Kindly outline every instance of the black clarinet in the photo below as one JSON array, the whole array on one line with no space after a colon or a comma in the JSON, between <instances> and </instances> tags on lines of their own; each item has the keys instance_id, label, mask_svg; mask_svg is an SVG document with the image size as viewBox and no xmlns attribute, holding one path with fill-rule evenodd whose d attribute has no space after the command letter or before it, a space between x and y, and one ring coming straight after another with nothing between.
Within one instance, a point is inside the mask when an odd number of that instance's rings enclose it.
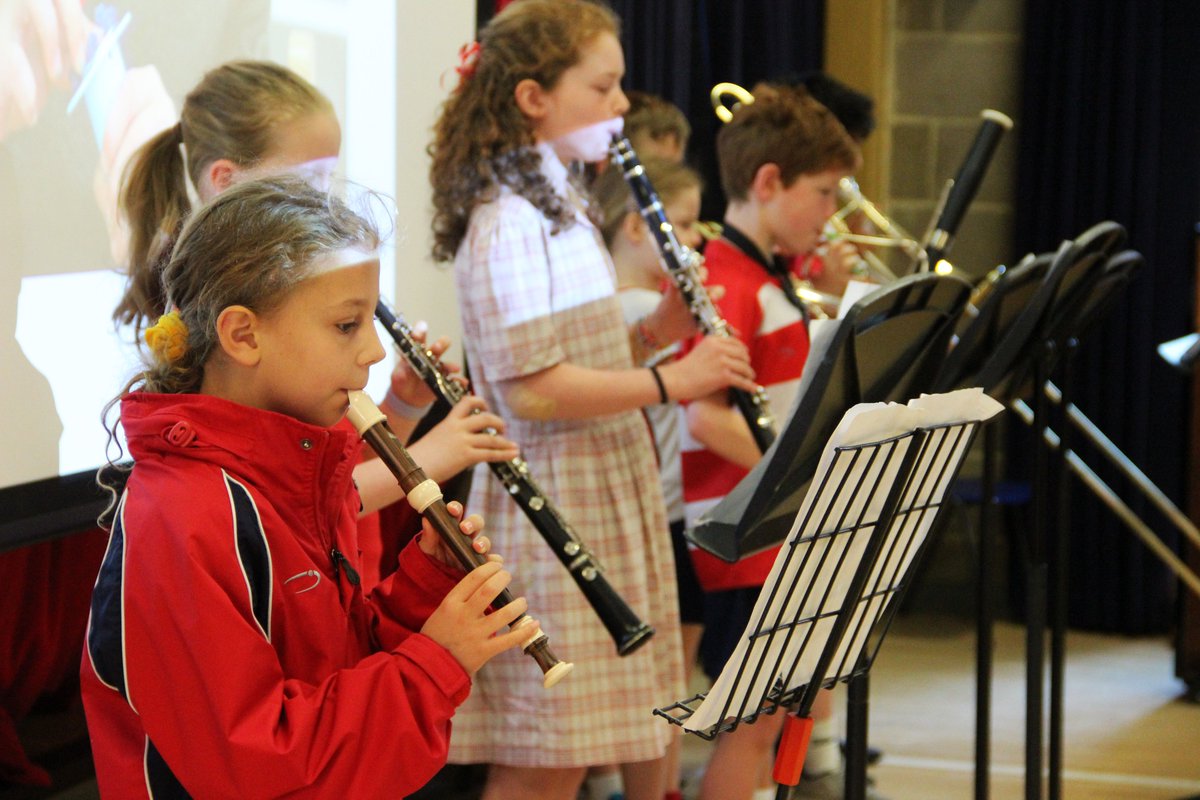
<instances>
[{"instance_id":1,"label":"black clarinet","mask_svg":"<svg viewBox=\"0 0 1200 800\"><path fill-rule=\"evenodd\" d=\"M476 552L461 533L457 521L448 511L438 484L426 476L421 468L415 463L390 429L385 416L363 391L350 391L347 417L364 440L373 448L396 478L411 506L427 520L435 532L449 548L464 569L469 571L487 562L485 556ZM522 613L510 625L510 630L526 629L527 637L522 644L523 651L534 659L543 673L544 688L551 688L573 669L573 664L561 661L550 649L547 636L526 613ZM514 600L509 588L504 588L492 602L492 608L501 608Z\"/></svg>"},{"instance_id":2,"label":"black clarinet","mask_svg":"<svg viewBox=\"0 0 1200 800\"><path fill-rule=\"evenodd\" d=\"M628 139L615 136L610 150L613 163L620 168L631 189L643 218L654 235L662 265L673 280L704 335L731 336L727 322L719 315L698 275L703 262L701 254L680 244L666 216L660 200ZM761 387L753 393L731 387L729 391L735 404L747 422L760 451L765 452L776 439L775 424L766 392Z\"/></svg>"},{"instance_id":3,"label":"black clarinet","mask_svg":"<svg viewBox=\"0 0 1200 800\"><path fill-rule=\"evenodd\" d=\"M542 537L546 540L593 608L615 643L618 654L624 656L633 652L654 634L654 629L641 620L605 578L602 568L594 556L534 480L525 461L519 457L505 462L490 462L488 466ZM467 390L459 383L449 378L439 360L415 338L408 324L381 299L377 303L375 314L386 329L409 365L434 393L452 406L467 395Z\"/></svg>"}]
</instances>

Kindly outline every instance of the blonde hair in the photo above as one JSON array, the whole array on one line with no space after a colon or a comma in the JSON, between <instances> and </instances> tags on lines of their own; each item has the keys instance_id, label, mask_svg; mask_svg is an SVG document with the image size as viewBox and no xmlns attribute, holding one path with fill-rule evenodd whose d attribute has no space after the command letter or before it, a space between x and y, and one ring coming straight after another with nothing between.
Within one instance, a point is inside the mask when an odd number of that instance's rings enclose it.
<instances>
[{"instance_id":1,"label":"blonde hair","mask_svg":"<svg viewBox=\"0 0 1200 800\"><path fill-rule=\"evenodd\" d=\"M654 140L659 140L665 137L675 137L682 151L686 150L691 134L691 126L680 108L663 98L650 93L630 90L626 94L630 106L624 117L624 132L626 137L633 141L640 135L645 135Z\"/></svg>"},{"instance_id":2,"label":"blonde hair","mask_svg":"<svg viewBox=\"0 0 1200 800\"><path fill-rule=\"evenodd\" d=\"M603 222L599 225L606 246L611 247L627 214L640 213L628 184L620 169L614 165L605 170L592 186L593 196L603 215ZM647 157L641 162L647 178L655 190L663 206L670 205L682 192L692 188L702 189L702 179L696 171L684 164L672 160L655 157Z\"/></svg>"},{"instance_id":3,"label":"blonde hair","mask_svg":"<svg viewBox=\"0 0 1200 800\"><path fill-rule=\"evenodd\" d=\"M166 310L159 272L181 224L192 210L188 192L188 177L194 187L200 186L205 171L212 162L225 158L246 169L253 166L270 153L279 127L315 112L333 112L331 103L320 91L291 70L273 63L261 61L233 61L209 71L184 100L179 123L147 141L133 156L121 181L120 208L130 225L129 278L127 289L113 315L115 321L140 327Z\"/></svg>"},{"instance_id":4,"label":"blonde hair","mask_svg":"<svg viewBox=\"0 0 1200 800\"><path fill-rule=\"evenodd\" d=\"M479 35L480 50L472 69L465 70L459 86L443 105L429 150L432 160L434 260L451 260L465 235L472 210L495 197L499 184L508 186L534 204L548 218L565 227L573 212L540 172L540 154L533 148L534 138L529 120L520 111L513 97L517 83L531 78L546 89L552 89L567 69L579 62L584 47L602 33L619 34L619 20L608 8L586 0L516 0L491 20Z\"/></svg>"},{"instance_id":5,"label":"blonde hair","mask_svg":"<svg viewBox=\"0 0 1200 800\"><path fill-rule=\"evenodd\" d=\"M836 167L853 170L859 161L859 150L837 118L825 107L810 97L804 89L779 85L759 84L753 90L754 102L735 107L731 121L722 126L717 137L718 158L722 188L729 200L745 200L758 168L767 163L777 163L784 186L789 186L803 174L812 174Z\"/></svg>"}]
</instances>

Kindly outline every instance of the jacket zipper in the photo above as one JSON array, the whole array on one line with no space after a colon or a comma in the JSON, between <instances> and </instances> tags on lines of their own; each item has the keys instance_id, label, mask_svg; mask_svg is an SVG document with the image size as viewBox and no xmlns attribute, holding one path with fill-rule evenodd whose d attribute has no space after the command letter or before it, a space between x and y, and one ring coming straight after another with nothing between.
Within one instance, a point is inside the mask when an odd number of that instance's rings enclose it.
<instances>
[{"instance_id":1,"label":"jacket zipper","mask_svg":"<svg viewBox=\"0 0 1200 800\"><path fill-rule=\"evenodd\" d=\"M339 567L345 570L347 580L354 586L360 585L360 578L359 574L353 567L348 559L334 546L330 552L333 566L334 578L338 580Z\"/></svg>"}]
</instances>

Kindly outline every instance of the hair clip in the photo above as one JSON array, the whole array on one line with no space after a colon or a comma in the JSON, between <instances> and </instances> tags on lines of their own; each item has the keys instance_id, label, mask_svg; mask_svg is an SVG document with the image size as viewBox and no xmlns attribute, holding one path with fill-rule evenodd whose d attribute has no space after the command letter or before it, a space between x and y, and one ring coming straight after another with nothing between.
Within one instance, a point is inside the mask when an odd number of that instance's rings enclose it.
<instances>
[{"instance_id":1,"label":"hair clip","mask_svg":"<svg viewBox=\"0 0 1200 800\"><path fill-rule=\"evenodd\" d=\"M158 360L170 365L180 359L187 352L188 329L176 309L167 314L161 315L156 324L146 329L143 334L145 341Z\"/></svg>"},{"instance_id":2,"label":"hair clip","mask_svg":"<svg viewBox=\"0 0 1200 800\"><path fill-rule=\"evenodd\" d=\"M454 68L459 76L459 87L473 76L477 68L482 49L481 45L477 40L461 46L459 50L459 64Z\"/></svg>"}]
</instances>

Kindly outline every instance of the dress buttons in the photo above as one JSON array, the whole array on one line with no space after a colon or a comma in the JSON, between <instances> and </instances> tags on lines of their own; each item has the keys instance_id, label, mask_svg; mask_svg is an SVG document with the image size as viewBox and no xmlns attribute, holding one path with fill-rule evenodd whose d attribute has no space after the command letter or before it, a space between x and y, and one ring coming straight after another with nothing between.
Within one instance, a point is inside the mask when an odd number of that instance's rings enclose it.
<instances>
[{"instance_id":1,"label":"dress buttons","mask_svg":"<svg viewBox=\"0 0 1200 800\"><path fill-rule=\"evenodd\" d=\"M300 440L300 445L303 450L311 450L313 446L312 440L308 438L304 438Z\"/></svg>"}]
</instances>

